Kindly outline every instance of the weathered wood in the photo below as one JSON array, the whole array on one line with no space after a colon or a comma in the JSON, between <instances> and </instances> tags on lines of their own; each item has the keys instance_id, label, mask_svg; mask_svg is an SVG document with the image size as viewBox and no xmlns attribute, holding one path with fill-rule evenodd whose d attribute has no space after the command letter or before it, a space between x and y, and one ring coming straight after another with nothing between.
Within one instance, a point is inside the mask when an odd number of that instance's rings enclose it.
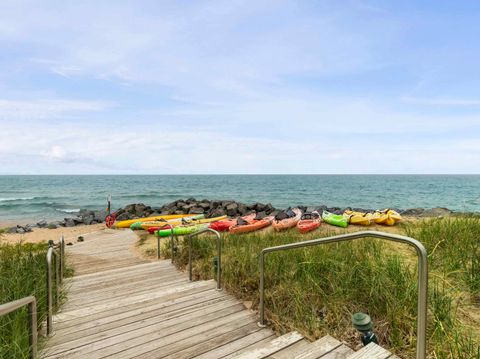
<instances>
[{"instance_id":1,"label":"weathered wood","mask_svg":"<svg viewBox=\"0 0 480 359\"><path fill-rule=\"evenodd\" d=\"M316 341L305 346L303 346L298 349L294 348L293 346L279 352L269 357L269 358L282 359L296 358L297 359L314 359L319 358L339 347L343 344L341 342L327 335Z\"/></svg>"},{"instance_id":2,"label":"weathered wood","mask_svg":"<svg viewBox=\"0 0 480 359\"><path fill-rule=\"evenodd\" d=\"M301 359L344 359L354 352L338 341L328 336L311 343L307 341L296 331L277 338L270 329L257 327L256 315L247 309L237 300L223 291L216 291L214 280L191 282L167 260L152 262L137 258L131 250L137 238L130 230L120 231L107 230L85 235L85 240L67 248L67 256L76 270L74 277L64 280L68 293L68 298L61 311L54 318L55 336L48 339L41 356L48 359L107 358L124 359L137 358L202 359L231 358L252 359L261 358L282 359L292 358ZM367 347L361 350L370 358L385 358L377 348Z\"/></svg>"},{"instance_id":3,"label":"weathered wood","mask_svg":"<svg viewBox=\"0 0 480 359\"><path fill-rule=\"evenodd\" d=\"M354 353L347 357L349 359L385 359L390 358L392 354L383 348L374 343L369 344L358 351Z\"/></svg>"},{"instance_id":4,"label":"weathered wood","mask_svg":"<svg viewBox=\"0 0 480 359\"><path fill-rule=\"evenodd\" d=\"M341 346L337 347L337 348L321 357L323 359L345 359L350 355L354 353L354 351L350 348L343 344Z\"/></svg>"},{"instance_id":5,"label":"weathered wood","mask_svg":"<svg viewBox=\"0 0 480 359\"><path fill-rule=\"evenodd\" d=\"M257 359L264 358L290 346L295 343L302 340L303 336L297 332L291 332L273 340L268 344L261 347L252 349L244 353L234 356L235 359Z\"/></svg>"}]
</instances>

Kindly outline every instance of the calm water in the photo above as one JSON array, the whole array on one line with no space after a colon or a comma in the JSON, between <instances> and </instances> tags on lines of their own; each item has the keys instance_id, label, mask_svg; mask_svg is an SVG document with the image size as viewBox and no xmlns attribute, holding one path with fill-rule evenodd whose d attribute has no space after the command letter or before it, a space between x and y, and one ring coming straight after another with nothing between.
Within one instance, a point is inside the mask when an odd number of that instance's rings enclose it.
<instances>
[{"instance_id":1,"label":"calm water","mask_svg":"<svg viewBox=\"0 0 480 359\"><path fill-rule=\"evenodd\" d=\"M142 202L149 205L158 206L179 198L233 199L247 203L259 202L269 202L279 208L300 204L313 206L324 204L328 206L378 208L393 207L397 208L430 207L442 206L461 211L480 211L480 175L457 175L453 176L433 175L239 175L160 175L158 176L0 176L0 220L61 218L82 208L95 209L105 208L107 195L111 194L114 209L132 203Z\"/></svg>"}]
</instances>

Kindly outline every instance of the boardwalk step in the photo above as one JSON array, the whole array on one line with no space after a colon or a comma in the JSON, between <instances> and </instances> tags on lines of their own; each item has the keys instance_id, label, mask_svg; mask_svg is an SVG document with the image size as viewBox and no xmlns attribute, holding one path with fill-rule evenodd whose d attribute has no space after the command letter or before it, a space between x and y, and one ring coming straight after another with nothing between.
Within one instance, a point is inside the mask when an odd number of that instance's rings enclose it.
<instances>
[{"instance_id":1,"label":"boardwalk step","mask_svg":"<svg viewBox=\"0 0 480 359\"><path fill-rule=\"evenodd\" d=\"M257 348L254 348L246 352L237 355L232 358L239 359L258 359L265 358L302 340L303 340L303 336L297 332L291 332L276 338L271 341L265 345Z\"/></svg>"},{"instance_id":2,"label":"boardwalk step","mask_svg":"<svg viewBox=\"0 0 480 359\"><path fill-rule=\"evenodd\" d=\"M381 347L374 343L371 343L354 353L347 357L347 359L386 359L395 358L395 356L385 349Z\"/></svg>"}]
</instances>

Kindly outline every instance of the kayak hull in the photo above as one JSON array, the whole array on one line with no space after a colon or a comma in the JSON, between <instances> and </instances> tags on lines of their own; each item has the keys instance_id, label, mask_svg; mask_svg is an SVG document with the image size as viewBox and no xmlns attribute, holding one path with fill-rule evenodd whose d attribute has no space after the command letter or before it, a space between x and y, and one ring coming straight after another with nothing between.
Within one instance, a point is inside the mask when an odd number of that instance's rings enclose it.
<instances>
[{"instance_id":1,"label":"kayak hull","mask_svg":"<svg viewBox=\"0 0 480 359\"><path fill-rule=\"evenodd\" d=\"M138 222L154 221L159 220L169 220L182 218L190 216L192 216L188 214L177 214L173 215L164 215L149 217L142 218L138 218L130 220L118 221L114 223L113 227L116 228L129 228L133 223Z\"/></svg>"},{"instance_id":2,"label":"kayak hull","mask_svg":"<svg viewBox=\"0 0 480 359\"><path fill-rule=\"evenodd\" d=\"M197 225L187 226L182 226L174 227L173 230L173 234L176 236L182 236L194 233L195 232L208 228L208 224L201 224ZM167 237L171 235L171 229L162 229L155 232L155 234L159 237Z\"/></svg>"},{"instance_id":3,"label":"kayak hull","mask_svg":"<svg viewBox=\"0 0 480 359\"><path fill-rule=\"evenodd\" d=\"M329 224L340 227L344 228L348 227L348 220L345 216L341 215L337 215L333 213L331 213L327 211L323 211L322 216L323 221Z\"/></svg>"},{"instance_id":4,"label":"kayak hull","mask_svg":"<svg viewBox=\"0 0 480 359\"><path fill-rule=\"evenodd\" d=\"M276 220L274 219L272 223L273 228L278 231L285 230L296 226L299 221L300 221L302 214L301 210L297 208L295 208L291 210L296 214L295 217L288 218L281 220Z\"/></svg>"},{"instance_id":5,"label":"kayak hull","mask_svg":"<svg viewBox=\"0 0 480 359\"><path fill-rule=\"evenodd\" d=\"M321 221L318 219L306 219L304 220L300 220L297 224L297 228L300 233L304 234L319 228Z\"/></svg>"},{"instance_id":6,"label":"kayak hull","mask_svg":"<svg viewBox=\"0 0 480 359\"><path fill-rule=\"evenodd\" d=\"M253 220L249 223L245 225L239 225L235 224L229 228L229 232L233 234L246 233L256 231L267 227L271 225L273 218L274 217L265 217L264 219L258 220Z\"/></svg>"}]
</instances>

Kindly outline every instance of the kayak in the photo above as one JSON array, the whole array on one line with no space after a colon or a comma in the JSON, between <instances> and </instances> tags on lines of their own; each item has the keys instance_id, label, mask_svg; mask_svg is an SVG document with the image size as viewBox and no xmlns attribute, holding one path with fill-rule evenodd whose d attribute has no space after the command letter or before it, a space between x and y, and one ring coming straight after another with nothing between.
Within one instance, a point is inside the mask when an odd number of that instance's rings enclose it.
<instances>
[{"instance_id":1,"label":"kayak","mask_svg":"<svg viewBox=\"0 0 480 359\"><path fill-rule=\"evenodd\" d=\"M181 225L187 221L203 219L205 217L203 213L198 215L190 215L189 217L185 217L178 219L173 219L165 221L155 221L137 222L133 223L129 228L133 230L137 229L141 229L146 230L152 227L162 227L167 223L172 225L173 226Z\"/></svg>"},{"instance_id":2,"label":"kayak","mask_svg":"<svg viewBox=\"0 0 480 359\"><path fill-rule=\"evenodd\" d=\"M347 210L344 212L344 216L347 217L350 224L369 226L372 222L372 214L370 213L357 212L355 211Z\"/></svg>"},{"instance_id":3,"label":"kayak","mask_svg":"<svg viewBox=\"0 0 480 359\"><path fill-rule=\"evenodd\" d=\"M173 228L173 234L176 236L181 236L186 235L208 228L208 224L196 224L198 225L182 226L178 226ZM167 237L171 235L171 229L163 229L155 231L155 234L160 237Z\"/></svg>"},{"instance_id":4,"label":"kayak","mask_svg":"<svg viewBox=\"0 0 480 359\"><path fill-rule=\"evenodd\" d=\"M301 234L306 233L312 231L316 229L320 226L321 222L321 220L320 216L317 212L314 212L310 213L304 213L302 216L300 220L297 224L297 228Z\"/></svg>"},{"instance_id":5,"label":"kayak","mask_svg":"<svg viewBox=\"0 0 480 359\"><path fill-rule=\"evenodd\" d=\"M323 211L322 216L323 221L329 224L345 228L348 226L348 218L342 215L337 215L333 213L331 213L327 211Z\"/></svg>"},{"instance_id":6,"label":"kayak","mask_svg":"<svg viewBox=\"0 0 480 359\"><path fill-rule=\"evenodd\" d=\"M182 221L168 222L157 222L156 224L149 226L151 225L141 226L145 228L144 229L148 230L149 233L153 233L158 230L164 228L165 226L172 225L173 227L194 225L210 223L223 220L227 217L225 216L221 216L217 217L204 219L204 218L195 219L195 218L191 219L189 218Z\"/></svg>"},{"instance_id":7,"label":"kayak","mask_svg":"<svg viewBox=\"0 0 480 359\"><path fill-rule=\"evenodd\" d=\"M256 215L254 214L251 216L254 218L248 218L242 217L248 223L242 224L236 223L229 228L229 232L233 234L253 232L267 227L271 224L274 218L273 216L264 217L263 219L255 219Z\"/></svg>"},{"instance_id":8,"label":"kayak","mask_svg":"<svg viewBox=\"0 0 480 359\"><path fill-rule=\"evenodd\" d=\"M277 219L278 217L276 216L272 223L273 228L278 231L283 230L285 230L289 228L295 227L300 220L302 215L302 211L301 210L297 208L293 208L291 211L295 214L293 215L295 216L283 219Z\"/></svg>"},{"instance_id":9,"label":"kayak","mask_svg":"<svg viewBox=\"0 0 480 359\"><path fill-rule=\"evenodd\" d=\"M236 224L238 219L237 218L233 218L231 219L226 219L214 222L209 225L209 228L215 230L219 232L224 232L228 231L230 227ZM255 217L255 214L251 215L247 215L249 216L240 217L247 221Z\"/></svg>"},{"instance_id":10,"label":"kayak","mask_svg":"<svg viewBox=\"0 0 480 359\"><path fill-rule=\"evenodd\" d=\"M138 222L143 222L160 220L164 219L165 220L177 219L185 217L191 216L191 214L175 214L173 215L163 215L155 216L151 217L139 218L128 220L118 221L114 223L113 227L116 228L129 228L133 223Z\"/></svg>"},{"instance_id":11,"label":"kayak","mask_svg":"<svg viewBox=\"0 0 480 359\"><path fill-rule=\"evenodd\" d=\"M373 220L375 223L389 226L393 226L394 225L402 219L401 215L397 212L393 210L389 209L386 209L382 211L376 211L373 215Z\"/></svg>"}]
</instances>

